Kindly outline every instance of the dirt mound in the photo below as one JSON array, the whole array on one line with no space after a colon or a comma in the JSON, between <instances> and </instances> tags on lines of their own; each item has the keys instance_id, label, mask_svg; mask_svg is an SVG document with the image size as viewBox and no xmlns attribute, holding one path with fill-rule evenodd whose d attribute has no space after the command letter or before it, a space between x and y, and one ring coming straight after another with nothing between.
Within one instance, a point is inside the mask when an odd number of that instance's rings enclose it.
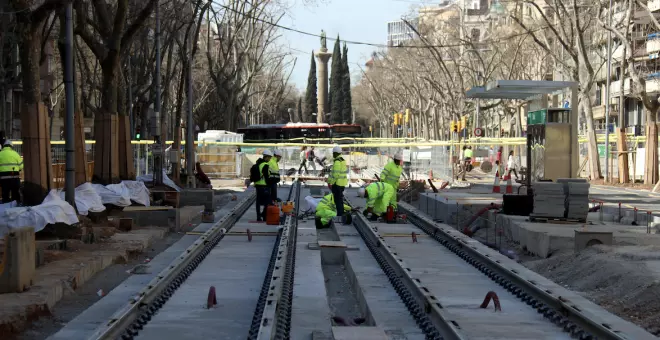
<instances>
[{"instance_id":1,"label":"dirt mound","mask_svg":"<svg viewBox=\"0 0 660 340\"><path fill-rule=\"evenodd\" d=\"M656 335L660 334L660 252L658 247L625 246L621 247L595 246L575 254L567 254L547 259L532 261L525 263L527 267L567 288L580 293L609 311L625 319L640 325Z\"/></svg>"}]
</instances>

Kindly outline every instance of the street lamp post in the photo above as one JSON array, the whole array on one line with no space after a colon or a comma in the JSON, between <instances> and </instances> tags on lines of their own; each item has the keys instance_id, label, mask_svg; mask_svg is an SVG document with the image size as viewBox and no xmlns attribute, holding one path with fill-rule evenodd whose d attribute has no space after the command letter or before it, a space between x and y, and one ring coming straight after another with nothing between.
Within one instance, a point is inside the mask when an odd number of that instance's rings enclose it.
<instances>
[{"instance_id":1,"label":"street lamp post","mask_svg":"<svg viewBox=\"0 0 660 340\"><path fill-rule=\"evenodd\" d=\"M608 33L608 57L607 62L606 101L605 124L605 169L604 174L605 182L608 181L610 176L609 171L608 163L609 159L609 127L610 105L611 79L612 48L612 34L611 29ZM608 17L608 23L611 28L612 22L613 1L609 0ZM625 78L622 77L619 81L623 81L625 87ZM595 157L599 157L597 149Z\"/></svg>"}]
</instances>

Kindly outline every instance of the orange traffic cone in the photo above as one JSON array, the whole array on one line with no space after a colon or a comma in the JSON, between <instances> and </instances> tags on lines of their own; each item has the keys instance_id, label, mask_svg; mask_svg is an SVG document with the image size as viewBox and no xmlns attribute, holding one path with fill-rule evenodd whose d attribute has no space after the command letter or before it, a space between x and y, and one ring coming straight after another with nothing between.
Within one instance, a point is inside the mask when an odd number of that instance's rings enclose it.
<instances>
[{"instance_id":1,"label":"orange traffic cone","mask_svg":"<svg viewBox=\"0 0 660 340\"><path fill-rule=\"evenodd\" d=\"M495 193L500 193L500 179L499 170L497 170L495 176L495 180L493 186L492 192Z\"/></svg>"},{"instance_id":2,"label":"orange traffic cone","mask_svg":"<svg viewBox=\"0 0 660 340\"><path fill-rule=\"evenodd\" d=\"M512 194L513 192L512 184L512 180L510 175L508 175L507 178L506 193L508 194Z\"/></svg>"}]
</instances>

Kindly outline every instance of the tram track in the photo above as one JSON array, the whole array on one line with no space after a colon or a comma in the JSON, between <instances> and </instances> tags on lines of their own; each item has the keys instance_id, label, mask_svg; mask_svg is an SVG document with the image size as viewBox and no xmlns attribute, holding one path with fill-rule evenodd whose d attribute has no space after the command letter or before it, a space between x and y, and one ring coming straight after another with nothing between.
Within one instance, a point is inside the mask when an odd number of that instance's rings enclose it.
<instances>
[{"instance_id":1,"label":"tram track","mask_svg":"<svg viewBox=\"0 0 660 340\"><path fill-rule=\"evenodd\" d=\"M141 290L107 320L102 323L87 339L93 340L110 339L128 339L150 338L154 335L145 332L154 318L162 317L161 311L180 288L191 276L204 260L217 247L223 247L221 242L227 235L247 237L251 242L253 237L271 238L275 235L267 269L263 273L264 277L260 295L254 309L252 325L245 336L251 339L264 338L264 333L287 334L287 323L290 324L290 311L287 319L285 310L291 307L293 267L295 256L295 239L295 218L287 216L284 226L272 232L258 232L251 233L250 229L237 232L231 232L239 220L245 220L245 214L255 202L256 194L252 192L239 202L227 215L223 216ZM300 192L300 187L295 180L287 197L297 203ZM215 300L215 286L209 290L209 304ZM263 249L263 242L252 243L254 249ZM260 261L261 255L249 255L253 261ZM277 286L278 294L273 294L274 286ZM267 326L274 324L272 330ZM272 310L273 305L280 307ZM246 250L246 246L239 246ZM251 229L257 229L258 225Z\"/></svg>"},{"instance_id":2,"label":"tram track","mask_svg":"<svg viewBox=\"0 0 660 340\"><path fill-rule=\"evenodd\" d=\"M580 339L656 339L651 334L619 318L608 313L584 299L578 299L574 293L569 299L565 289L528 271L523 267L444 225L436 223L415 208L404 203L399 203L399 210L407 215L408 224L385 224L372 222L360 215L353 219L356 229L387 277L418 326L428 339L518 338L553 339L571 338ZM502 303L503 312L480 311L479 304L486 294ZM407 230L407 238L400 231L396 237L388 235L388 231Z\"/></svg>"}]
</instances>

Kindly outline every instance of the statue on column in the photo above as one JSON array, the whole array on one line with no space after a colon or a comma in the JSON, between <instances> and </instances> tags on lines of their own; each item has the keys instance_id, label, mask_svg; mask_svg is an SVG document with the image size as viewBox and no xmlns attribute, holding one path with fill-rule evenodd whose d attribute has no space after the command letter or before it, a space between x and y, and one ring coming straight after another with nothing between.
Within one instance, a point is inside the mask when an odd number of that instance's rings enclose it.
<instances>
[{"instance_id":1,"label":"statue on column","mask_svg":"<svg viewBox=\"0 0 660 340\"><path fill-rule=\"evenodd\" d=\"M327 49L326 40L326 34L323 29L321 32L321 36L320 38L321 42L321 46L323 49Z\"/></svg>"}]
</instances>

